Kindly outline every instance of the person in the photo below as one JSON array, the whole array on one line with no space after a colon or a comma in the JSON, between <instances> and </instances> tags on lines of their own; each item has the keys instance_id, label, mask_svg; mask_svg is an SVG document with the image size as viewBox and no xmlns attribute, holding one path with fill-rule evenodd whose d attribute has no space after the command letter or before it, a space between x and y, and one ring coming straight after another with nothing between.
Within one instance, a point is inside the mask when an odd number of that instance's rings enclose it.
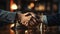
<instances>
[{"instance_id":1,"label":"person","mask_svg":"<svg viewBox=\"0 0 60 34\"><path fill-rule=\"evenodd\" d=\"M28 26L28 21L30 25L32 25L32 26L36 24L39 24L39 22L41 22L41 18L39 18L40 17L35 14L33 12L24 13L24 14L19 12L9 12L9 11L5 11L0 9L0 23L14 23L14 20L17 18L19 22L20 21L20 23L22 23L23 25ZM43 23L45 23L46 25L50 25L51 26L51 25L60 25L59 21L60 22L60 14L55 14L55 15L44 15L42 17L43 18ZM36 17L38 17L36 18ZM29 14L30 14L30 15ZM39 20L40 19L40 20ZM33 24L33 25L32 24Z\"/></svg>"},{"instance_id":2,"label":"person","mask_svg":"<svg viewBox=\"0 0 60 34\"><path fill-rule=\"evenodd\" d=\"M48 26L60 26L60 14L58 13L54 14L48 15L42 15L36 14L35 17L33 17L30 21L31 24L29 25L34 25L35 27L36 24L43 23L47 25ZM36 17L37 15L37 19ZM33 14L34 14L34 13L33 12Z\"/></svg>"},{"instance_id":3,"label":"person","mask_svg":"<svg viewBox=\"0 0 60 34\"><path fill-rule=\"evenodd\" d=\"M54 15L44 15L42 16L43 20L43 24L44 23L48 26L59 26L60 24L60 14L58 13Z\"/></svg>"},{"instance_id":4,"label":"person","mask_svg":"<svg viewBox=\"0 0 60 34\"><path fill-rule=\"evenodd\" d=\"M20 12L15 12L5 11L0 9L0 26L1 26L8 23L9 24L10 23L14 23L15 20L21 21L19 22L22 23L24 25L25 25L27 21L31 18L31 15L25 16L30 13L24 13L24 14Z\"/></svg>"}]
</instances>

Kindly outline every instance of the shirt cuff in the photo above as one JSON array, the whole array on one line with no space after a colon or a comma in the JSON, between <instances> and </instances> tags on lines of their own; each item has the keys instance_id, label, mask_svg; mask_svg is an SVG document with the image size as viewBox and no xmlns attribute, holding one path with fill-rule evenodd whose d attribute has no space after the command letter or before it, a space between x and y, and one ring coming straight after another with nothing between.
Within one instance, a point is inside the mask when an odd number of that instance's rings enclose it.
<instances>
[{"instance_id":1,"label":"shirt cuff","mask_svg":"<svg viewBox=\"0 0 60 34\"><path fill-rule=\"evenodd\" d=\"M47 17L46 15L43 15L43 23L48 24Z\"/></svg>"}]
</instances>

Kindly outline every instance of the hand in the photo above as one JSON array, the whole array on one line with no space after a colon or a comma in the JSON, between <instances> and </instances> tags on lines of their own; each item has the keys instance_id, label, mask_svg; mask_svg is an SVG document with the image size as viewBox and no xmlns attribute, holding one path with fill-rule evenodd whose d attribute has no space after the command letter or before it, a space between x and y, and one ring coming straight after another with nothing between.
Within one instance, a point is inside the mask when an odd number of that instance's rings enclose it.
<instances>
[{"instance_id":1,"label":"hand","mask_svg":"<svg viewBox=\"0 0 60 34\"><path fill-rule=\"evenodd\" d=\"M18 14L18 19L21 21L19 22L23 24L21 25L30 26L34 26L38 25L41 21L40 22L39 15L38 17L35 13L29 12L27 13L21 14L23 13Z\"/></svg>"},{"instance_id":2,"label":"hand","mask_svg":"<svg viewBox=\"0 0 60 34\"><path fill-rule=\"evenodd\" d=\"M33 15L29 22L29 26L32 27L39 25L41 23L40 19L39 19L35 16L34 18Z\"/></svg>"},{"instance_id":3,"label":"hand","mask_svg":"<svg viewBox=\"0 0 60 34\"><path fill-rule=\"evenodd\" d=\"M28 26L28 23L31 18L32 17L30 13L23 13L25 14L19 13L18 15L18 19L21 21L19 22L26 26Z\"/></svg>"},{"instance_id":4,"label":"hand","mask_svg":"<svg viewBox=\"0 0 60 34\"><path fill-rule=\"evenodd\" d=\"M41 18L39 14L36 14L31 12L32 17L31 18L29 22L28 21L29 25L27 26L33 27L39 25L41 22L42 24Z\"/></svg>"}]
</instances>

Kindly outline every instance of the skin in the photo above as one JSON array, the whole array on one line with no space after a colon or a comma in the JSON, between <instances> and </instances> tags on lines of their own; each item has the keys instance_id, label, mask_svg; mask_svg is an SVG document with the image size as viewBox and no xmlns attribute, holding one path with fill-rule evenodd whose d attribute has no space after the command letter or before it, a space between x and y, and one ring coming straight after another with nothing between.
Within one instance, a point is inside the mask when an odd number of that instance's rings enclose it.
<instances>
[{"instance_id":1,"label":"skin","mask_svg":"<svg viewBox=\"0 0 60 34\"><path fill-rule=\"evenodd\" d=\"M29 20L33 17L32 16L36 15L35 14L31 12L29 12L22 14L18 14L19 17L18 17L23 25L28 26L28 24Z\"/></svg>"},{"instance_id":2,"label":"skin","mask_svg":"<svg viewBox=\"0 0 60 34\"><path fill-rule=\"evenodd\" d=\"M28 12L26 13L17 15L20 16L17 18L19 18L21 23L26 26L31 25L29 26L33 25L32 26L38 23L36 22L39 21L36 17L36 14L32 12ZM29 23L29 24L28 25L28 23Z\"/></svg>"}]
</instances>

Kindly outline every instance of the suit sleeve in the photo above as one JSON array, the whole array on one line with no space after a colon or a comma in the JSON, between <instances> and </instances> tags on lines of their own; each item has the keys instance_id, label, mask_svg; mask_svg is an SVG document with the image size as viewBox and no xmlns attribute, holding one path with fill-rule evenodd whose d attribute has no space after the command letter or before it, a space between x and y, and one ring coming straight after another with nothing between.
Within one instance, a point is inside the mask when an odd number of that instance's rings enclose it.
<instances>
[{"instance_id":1,"label":"suit sleeve","mask_svg":"<svg viewBox=\"0 0 60 34\"><path fill-rule=\"evenodd\" d=\"M59 26L60 24L60 14L55 14L57 15L46 15L42 18L45 18L43 19L44 23L48 25L49 26Z\"/></svg>"},{"instance_id":2,"label":"suit sleeve","mask_svg":"<svg viewBox=\"0 0 60 34\"><path fill-rule=\"evenodd\" d=\"M57 15L48 15L47 18L47 25L50 26L59 26L60 24L60 14L55 14Z\"/></svg>"},{"instance_id":3,"label":"suit sleeve","mask_svg":"<svg viewBox=\"0 0 60 34\"><path fill-rule=\"evenodd\" d=\"M3 22L7 22L8 23L12 22L13 23L15 19L16 13L17 12L13 12L5 11L0 9L0 23L2 21Z\"/></svg>"}]
</instances>

